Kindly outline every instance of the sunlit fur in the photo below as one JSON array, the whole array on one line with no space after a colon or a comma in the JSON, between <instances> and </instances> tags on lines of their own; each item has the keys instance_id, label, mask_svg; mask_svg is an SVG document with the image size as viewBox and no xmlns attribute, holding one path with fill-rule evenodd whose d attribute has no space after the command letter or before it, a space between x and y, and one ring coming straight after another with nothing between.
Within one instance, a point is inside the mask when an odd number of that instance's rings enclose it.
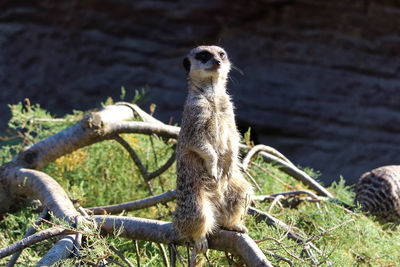
<instances>
[{"instance_id":1,"label":"sunlit fur","mask_svg":"<svg viewBox=\"0 0 400 267\"><path fill-rule=\"evenodd\" d=\"M219 227L240 232L246 232L247 228L243 224L243 220L252 191L251 185L243 177L238 166L238 159L240 136L235 123L233 107L229 96L226 92L226 84L231 65L226 53L222 48L215 46L200 46L190 51L186 59L191 63L188 72L188 94L184 109L177 150L177 206L173 221L176 231L189 241L193 242L199 251L207 250L208 245L206 237ZM212 54L212 58L204 63L194 58L199 51L207 51ZM218 60L221 64L216 66L213 60ZM224 59L220 58L221 52L226 55Z\"/></svg>"}]
</instances>

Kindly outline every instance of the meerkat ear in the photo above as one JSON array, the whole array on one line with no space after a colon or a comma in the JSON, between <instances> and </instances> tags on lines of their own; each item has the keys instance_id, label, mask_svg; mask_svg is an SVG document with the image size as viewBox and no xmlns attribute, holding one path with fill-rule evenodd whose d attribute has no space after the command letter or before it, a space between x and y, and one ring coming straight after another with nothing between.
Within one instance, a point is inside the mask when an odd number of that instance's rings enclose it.
<instances>
[{"instance_id":1,"label":"meerkat ear","mask_svg":"<svg viewBox=\"0 0 400 267\"><path fill-rule=\"evenodd\" d=\"M191 64L188 58L186 56L183 61L183 65L187 73L191 72L190 71Z\"/></svg>"}]
</instances>

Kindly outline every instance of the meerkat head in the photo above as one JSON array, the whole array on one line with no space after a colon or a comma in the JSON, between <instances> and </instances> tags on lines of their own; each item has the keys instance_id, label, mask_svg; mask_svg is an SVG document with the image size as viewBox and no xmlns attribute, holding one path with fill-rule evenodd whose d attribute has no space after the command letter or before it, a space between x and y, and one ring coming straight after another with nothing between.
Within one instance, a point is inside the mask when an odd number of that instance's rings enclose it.
<instances>
[{"instance_id":1,"label":"meerkat head","mask_svg":"<svg viewBox=\"0 0 400 267\"><path fill-rule=\"evenodd\" d=\"M190 79L196 80L200 82L210 80L214 83L221 79L226 80L231 67L231 64L229 60L226 52L223 48L216 46L198 46L190 51L188 55L183 59L183 65L187 72Z\"/></svg>"}]
</instances>

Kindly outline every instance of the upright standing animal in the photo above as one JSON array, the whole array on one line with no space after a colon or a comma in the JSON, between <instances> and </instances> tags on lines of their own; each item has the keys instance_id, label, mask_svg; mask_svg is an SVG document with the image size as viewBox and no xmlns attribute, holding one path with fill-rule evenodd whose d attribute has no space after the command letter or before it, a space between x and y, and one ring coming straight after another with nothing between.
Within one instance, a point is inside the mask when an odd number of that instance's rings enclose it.
<instances>
[{"instance_id":1,"label":"upright standing animal","mask_svg":"<svg viewBox=\"0 0 400 267\"><path fill-rule=\"evenodd\" d=\"M188 94L183 112L181 128L178 140L177 153L177 206L174 216L173 222L175 229L184 238L194 243L197 251L207 251L208 243L206 237L219 227L240 232L248 232L243 222L252 193L252 187L243 177L239 169L238 162L240 135L236 127L233 108L230 98L226 91L227 79L231 64L224 49L217 46L200 46L190 51L183 63L188 75Z\"/></svg>"}]
</instances>

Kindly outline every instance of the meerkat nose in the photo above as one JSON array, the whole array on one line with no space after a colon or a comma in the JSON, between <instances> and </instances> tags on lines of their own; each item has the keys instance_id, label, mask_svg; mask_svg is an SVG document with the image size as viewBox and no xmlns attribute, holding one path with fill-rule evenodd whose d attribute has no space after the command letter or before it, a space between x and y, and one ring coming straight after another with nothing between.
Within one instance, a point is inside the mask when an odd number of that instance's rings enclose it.
<instances>
[{"instance_id":1,"label":"meerkat nose","mask_svg":"<svg viewBox=\"0 0 400 267\"><path fill-rule=\"evenodd\" d=\"M220 61L216 59L213 60L213 65L216 66L220 66L221 65L221 61Z\"/></svg>"}]
</instances>

